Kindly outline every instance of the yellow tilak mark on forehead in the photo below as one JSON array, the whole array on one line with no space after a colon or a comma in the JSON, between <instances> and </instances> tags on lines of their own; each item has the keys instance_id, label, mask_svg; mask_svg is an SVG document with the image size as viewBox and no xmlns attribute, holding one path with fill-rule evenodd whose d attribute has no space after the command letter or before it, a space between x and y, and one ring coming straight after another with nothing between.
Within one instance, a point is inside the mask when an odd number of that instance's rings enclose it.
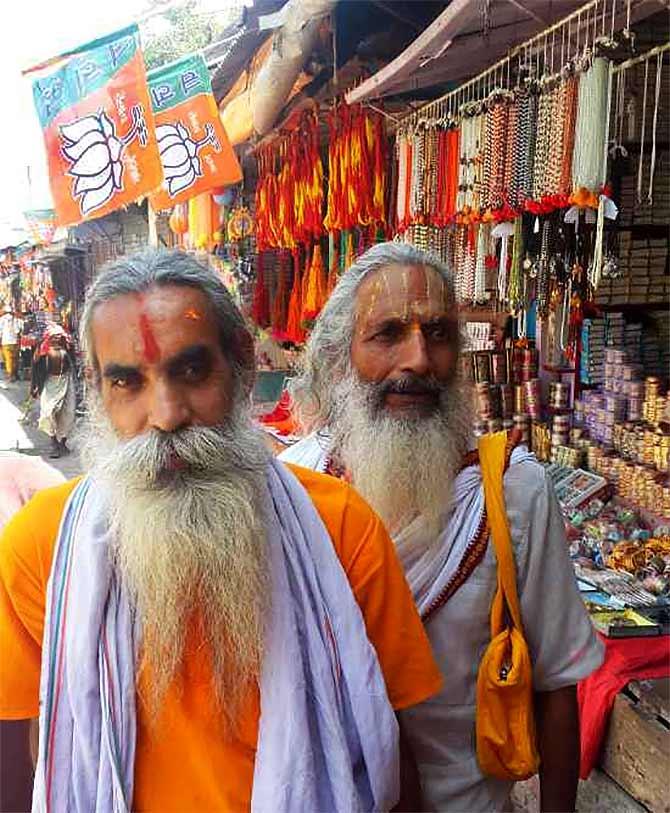
<instances>
[{"instance_id":1,"label":"yellow tilak mark on forehead","mask_svg":"<svg viewBox=\"0 0 670 813\"><path fill-rule=\"evenodd\" d=\"M402 288L404 297L403 302L403 320L407 322L409 314L409 269L404 265L401 272Z\"/></svg>"}]
</instances>

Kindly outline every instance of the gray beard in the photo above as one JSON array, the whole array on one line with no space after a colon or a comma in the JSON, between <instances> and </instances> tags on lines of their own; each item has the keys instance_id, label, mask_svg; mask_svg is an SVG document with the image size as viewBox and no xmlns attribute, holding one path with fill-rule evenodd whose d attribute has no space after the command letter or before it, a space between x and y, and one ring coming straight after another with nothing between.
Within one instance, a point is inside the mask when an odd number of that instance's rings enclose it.
<instances>
[{"instance_id":1,"label":"gray beard","mask_svg":"<svg viewBox=\"0 0 670 813\"><path fill-rule=\"evenodd\" d=\"M431 416L395 417L379 406L379 386L361 381L353 372L338 387L334 401L338 406L329 424L335 457L349 472L354 486L381 518L392 536L397 535L417 517L421 516L429 532L439 533L452 495L453 483L471 439L471 399L467 387L458 381L445 386L440 394L438 409Z\"/></svg>"},{"instance_id":2,"label":"gray beard","mask_svg":"<svg viewBox=\"0 0 670 813\"><path fill-rule=\"evenodd\" d=\"M111 552L114 566L140 617L143 639L138 675L147 670L143 686L151 686L150 695L143 699L155 718L170 685L180 678L185 649L203 642L211 654L215 693L226 719L233 728L249 687L259 679L270 593L264 516L267 504L266 469L269 456L258 433L252 428L245 411L238 406L231 417L220 427L193 427L167 435L153 431L128 440L120 440L97 405L92 405L89 420L79 439L82 458L89 473L108 496L110 525L114 542ZM187 465L183 470L173 471L175 456Z\"/></svg>"}]
</instances>

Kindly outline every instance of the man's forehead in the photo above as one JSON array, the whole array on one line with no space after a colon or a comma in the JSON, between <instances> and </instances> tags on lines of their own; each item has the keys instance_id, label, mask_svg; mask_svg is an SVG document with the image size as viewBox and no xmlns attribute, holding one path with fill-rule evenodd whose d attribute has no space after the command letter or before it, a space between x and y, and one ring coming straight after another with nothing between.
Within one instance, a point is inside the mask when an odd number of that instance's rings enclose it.
<instances>
[{"instance_id":1,"label":"man's forehead","mask_svg":"<svg viewBox=\"0 0 670 813\"><path fill-rule=\"evenodd\" d=\"M407 318L413 315L424 316L443 316L453 310L453 304L448 286L443 276L431 266L390 264L372 273L362 281L357 292L356 301L356 317L360 321L395 318Z\"/></svg>"},{"instance_id":2,"label":"man's forehead","mask_svg":"<svg viewBox=\"0 0 670 813\"><path fill-rule=\"evenodd\" d=\"M144 292L123 294L100 304L95 310L92 319L92 336L97 356L113 355L117 361L129 361L136 355L147 361L156 361L182 343L187 343L199 337L203 341L217 339L217 331L212 309L205 294L196 288L171 285L151 288Z\"/></svg>"}]
</instances>

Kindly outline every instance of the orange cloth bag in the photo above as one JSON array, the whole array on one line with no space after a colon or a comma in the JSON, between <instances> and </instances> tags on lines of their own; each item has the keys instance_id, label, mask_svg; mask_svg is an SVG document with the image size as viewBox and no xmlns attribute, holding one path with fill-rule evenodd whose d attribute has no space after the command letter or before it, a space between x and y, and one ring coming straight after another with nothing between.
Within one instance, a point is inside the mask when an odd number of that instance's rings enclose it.
<instances>
[{"instance_id":1,"label":"orange cloth bag","mask_svg":"<svg viewBox=\"0 0 670 813\"><path fill-rule=\"evenodd\" d=\"M476 700L476 737L478 761L483 774L506 780L523 780L537 773L539 766L533 708L532 664L524 635L516 581L515 562L504 500L503 483L507 435L504 431L480 438L479 453L488 521L498 566L498 588L491 607L491 640L482 658L478 674Z\"/></svg>"}]
</instances>

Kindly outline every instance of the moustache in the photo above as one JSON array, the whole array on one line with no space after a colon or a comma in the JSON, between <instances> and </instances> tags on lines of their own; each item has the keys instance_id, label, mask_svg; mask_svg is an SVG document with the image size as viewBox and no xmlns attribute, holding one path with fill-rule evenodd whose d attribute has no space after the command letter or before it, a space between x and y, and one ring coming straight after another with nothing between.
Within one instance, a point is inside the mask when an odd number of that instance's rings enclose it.
<instances>
[{"instance_id":1,"label":"moustache","mask_svg":"<svg viewBox=\"0 0 670 813\"><path fill-rule=\"evenodd\" d=\"M254 430L240 431L225 425L211 427L190 427L169 433L153 430L122 443L117 450L116 463L137 481L149 486L167 485L179 480L181 476L189 476L225 474L233 469L252 470L263 464L263 449L251 440L250 434Z\"/></svg>"},{"instance_id":2,"label":"moustache","mask_svg":"<svg viewBox=\"0 0 670 813\"><path fill-rule=\"evenodd\" d=\"M432 377L425 377L409 374L383 383L379 387L378 394L382 398L390 394L432 395L438 398L447 387Z\"/></svg>"}]
</instances>

